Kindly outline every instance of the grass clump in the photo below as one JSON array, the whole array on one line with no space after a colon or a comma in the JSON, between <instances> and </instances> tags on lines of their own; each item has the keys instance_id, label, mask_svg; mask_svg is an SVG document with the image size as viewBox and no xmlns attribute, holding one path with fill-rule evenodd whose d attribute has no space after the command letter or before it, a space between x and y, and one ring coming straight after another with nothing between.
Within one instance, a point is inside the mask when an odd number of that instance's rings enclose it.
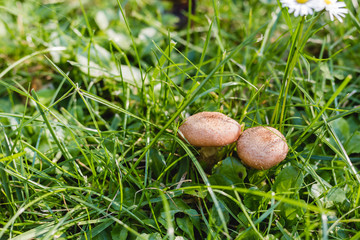
<instances>
[{"instance_id":1,"label":"grass clump","mask_svg":"<svg viewBox=\"0 0 360 240\"><path fill-rule=\"evenodd\" d=\"M0 239L283 239L358 239L360 180L358 172L360 147L359 110L359 36L358 7L354 1L345 1L349 12L343 23L329 20L324 12L317 12L312 16L296 18L275 1L189 1L181 13L186 24L177 24L179 8L174 11L172 1L147 0L137 1L13 1L0 2L0 142ZM243 166L232 147L210 175L205 173L197 160L197 150L182 141L177 136L178 127L185 118L200 111L219 111L248 127L268 124L278 129L286 136L290 150L286 160L265 172Z\"/></svg>"}]
</instances>

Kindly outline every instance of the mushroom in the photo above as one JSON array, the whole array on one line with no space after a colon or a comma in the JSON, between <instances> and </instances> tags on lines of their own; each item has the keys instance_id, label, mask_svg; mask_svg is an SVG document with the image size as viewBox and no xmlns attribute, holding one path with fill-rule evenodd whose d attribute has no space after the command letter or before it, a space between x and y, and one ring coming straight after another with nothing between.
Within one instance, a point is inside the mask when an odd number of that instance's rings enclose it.
<instances>
[{"instance_id":1,"label":"mushroom","mask_svg":"<svg viewBox=\"0 0 360 240\"><path fill-rule=\"evenodd\" d=\"M199 161L204 168L205 172L210 173L214 165L221 160L222 155L219 151L221 147L234 143L239 137L243 129L239 123L223 114L218 112L201 112L187 118L183 124L179 128L179 135L182 140L194 146L201 147Z\"/></svg>"},{"instance_id":2,"label":"mushroom","mask_svg":"<svg viewBox=\"0 0 360 240\"><path fill-rule=\"evenodd\" d=\"M239 157L245 165L257 169L261 170L265 170L270 168L276 165L285 159L288 152L288 146L285 138L276 128L261 126L246 129L239 138L237 142L237 152Z\"/></svg>"}]
</instances>

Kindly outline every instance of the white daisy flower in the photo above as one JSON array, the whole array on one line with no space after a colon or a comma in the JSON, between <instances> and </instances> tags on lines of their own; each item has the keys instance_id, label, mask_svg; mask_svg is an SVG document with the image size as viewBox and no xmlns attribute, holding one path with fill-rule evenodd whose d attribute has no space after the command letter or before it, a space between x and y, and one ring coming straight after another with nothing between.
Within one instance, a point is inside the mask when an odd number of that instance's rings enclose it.
<instances>
[{"instance_id":1,"label":"white daisy flower","mask_svg":"<svg viewBox=\"0 0 360 240\"><path fill-rule=\"evenodd\" d=\"M336 0L324 0L325 5L325 10L329 13L331 21L334 21L334 17L338 19L342 24L343 20L343 19L347 13L348 13L348 9L346 8L346 4L343 2L339 2Z\"/></svg>"},{"instance_id":2,"label":"white daisy flower","mask_svg":"<svg viewBox=\"0 0 360 240\"><path fill-rule=\"evenodd\" d=\"M296 17L300 15L301 16L303 16L313 14L314 10L314 9L318 9L320 8L319 3L322 1L316 0L280 0L280 3L281 1L283 7L288 7L289 14L290 13L294 13L295 18Z\"/></svg>"}]
</instances>

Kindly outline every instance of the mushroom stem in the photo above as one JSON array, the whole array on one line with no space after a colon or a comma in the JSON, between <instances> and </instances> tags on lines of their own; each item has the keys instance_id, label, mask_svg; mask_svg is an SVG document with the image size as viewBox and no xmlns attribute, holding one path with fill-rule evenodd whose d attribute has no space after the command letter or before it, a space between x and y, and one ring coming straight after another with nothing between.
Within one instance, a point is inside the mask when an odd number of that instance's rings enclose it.
<instances>
[{"instance_id":1,"label":"mushroom stem","mask_svg":"<svg viewBox=\"0 0 360 240\"><path fill-rule=\"evenodd\" d=\"M200 154L199 159L198 159L205 172L208 174L211 174L211 172L214 166L222 159L222 155L224 155L219 150L222 148L220 147L201 147L201 149L199 151Z\"/></svg>"},{"instance_id":2,"label":"mushroom stem","mask_svg":"<svg viewBox=\"0 0 360 240\"><path fill-rule=\"evenodd\" d=\"M210 158L211 157L217 155L219 147L201 147L200 151L199 151L202 156L202 157L206 158Z\"/></svg>"}]
</instances>

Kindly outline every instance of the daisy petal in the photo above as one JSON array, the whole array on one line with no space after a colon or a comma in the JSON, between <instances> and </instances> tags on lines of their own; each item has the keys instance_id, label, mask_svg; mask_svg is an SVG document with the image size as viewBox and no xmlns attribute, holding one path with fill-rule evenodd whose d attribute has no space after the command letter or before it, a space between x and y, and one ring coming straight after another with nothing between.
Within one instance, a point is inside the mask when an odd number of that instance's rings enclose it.
<instances>
[{"instance_id":1,"label":"daisy petal","mask_svg":"<svg viewBox=\"0 0 360 240\"><path fill-rule=\"evenodd\" d=\"M287 7L290 14L293 13L295 17L300 16L304 16L313 14L314 10L318 11L320 9L324 9L324 5L323 4L321 5L319 4L319 0L306 0L308 1L301 0L303 1L295 0L280 0L282 7Z\"/></svg>"},{"instance_id":2,"label":"daisy petal","mask_svg":"<svg viewBox=\"0 0 360 240\"><path fill-rule=\"evenodd\" d=\"M340 21L342 24L343 20L343 19L347 13L348 13L348 9L346 8L346 4L343 2L339 2L336 0L325 0L326 4L325 8L328 13L329 13L331 21L334 21L334 17Z\"/></svg>"}]
</instances>

